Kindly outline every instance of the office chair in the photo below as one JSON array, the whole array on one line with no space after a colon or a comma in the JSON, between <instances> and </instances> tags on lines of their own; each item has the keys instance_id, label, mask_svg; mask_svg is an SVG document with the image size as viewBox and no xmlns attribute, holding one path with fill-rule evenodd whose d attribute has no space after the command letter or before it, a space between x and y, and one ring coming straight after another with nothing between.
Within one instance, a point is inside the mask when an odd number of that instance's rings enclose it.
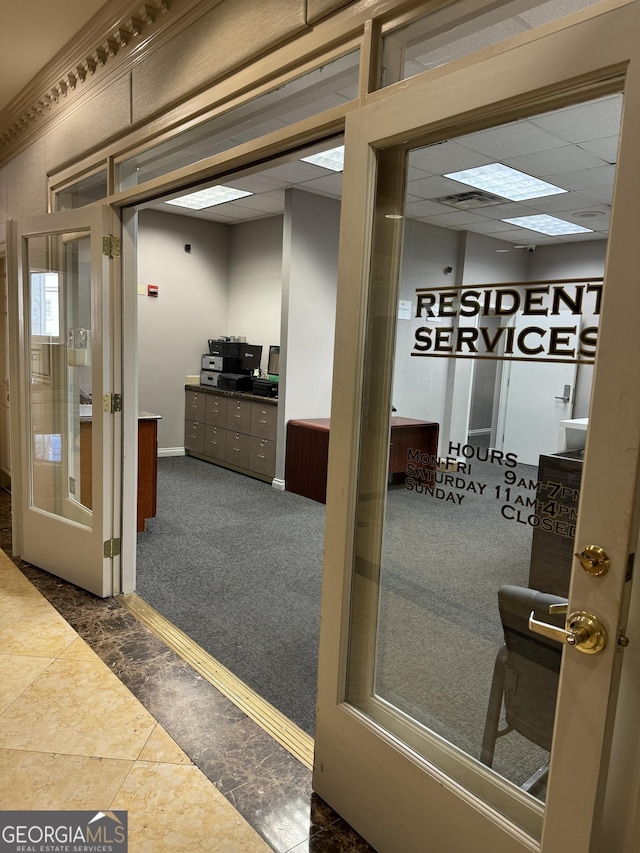
<instances>
[{"instance_id":1,"label":"office chair","mask_svg":"<svg viewBox=\"0 0 640 853\"><path fill-rule=\"evenodd\" d=\"M553 729L562 647L559 643L531 631L528 626L529 615L533 610L539 619L564 627L564 615L549 615L549 606L567 604L565 598L523 587L505 585L498 590L498 606L504 634L504 642L497 655L495 663L482 745L481 761L488 766L492 766L497 739L515 731L545 750L550 751ZM520 786L534 795L547 783L548 761ZM506 726L500 730L500 720L503 703Z\"/></svg>"}]
</instances>

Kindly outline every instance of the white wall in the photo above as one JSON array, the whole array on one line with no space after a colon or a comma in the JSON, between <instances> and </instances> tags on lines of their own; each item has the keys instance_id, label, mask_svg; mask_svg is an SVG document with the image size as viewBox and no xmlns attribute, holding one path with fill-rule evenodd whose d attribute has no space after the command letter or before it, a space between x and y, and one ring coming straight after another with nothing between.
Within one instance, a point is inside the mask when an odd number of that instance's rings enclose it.
<instances>
[{"instance_id":1,"label":"white wall","mask_svg":"<svg viewBox=\"0 0 640 853\"><path fill-rule=\"evenodd\" d=\"M583 241L554 246L539 246L530 257L529 277L534 280L548 280L587 277L592 276L601 278L604 274L607 244L606 239L596 241ZM577 371L572 417L577 418L588 417L589 411L593 373L593 365L579 365ZM598 318L585 313L581 319L582 326L598 325Z\"/></svg>"},{"instance_id":2,"label":"white wall","mask_svg":"<svg viewBox=\"0 0 640 853\"><path fill-rule=\"evenodd\" d=\"M286 320L286 340L282 341L286 366L286 401L287 419L330 417L335 322L340 201L293 189L286 192L283 285L283 333Z\"/></svg>"},{"instance_id":3,"label":"white wall","mask_svg":"<svg viewBox=\"0 0 640 853\"><path fill-rule=\"evenodd\" d=\"M227 334L247 337L247 343L263 345L261 369L267 370L269 345L280 345L282 282L283 216L277 216L230 226L228 287L227 300Z\"/></svg>"},{"instance_id":4,"label":"white wall","mask_svg":"<svg viewBox=\"0 0 640 853\"><path fill-rule=\"evenodd\" d=\"M206 351L208 338L227 333L227 296L229 227L208 221L144 209L139 215L138 240L138 285L156 284L159 288L159 297L138 296L138 343L139 409L162 415L158 430L159 448L184 447L185 376L199 373L202 353ZM183 247L191 243L191 250L188 254Z\"/></svg>"},{"instance_id":5,"label":"white wall","mask_svg":"<svg viewBox=\"0 0 640 853\"><path fill-rule=\"evenodd\" d=\"M399 416L434 421L442 425L444 419L449 359L412 357L416 329L425 325L424 317L416 318L416 287L446 287L455 286L460 232L439 227L415 220L408 219L405 223L399 299L411 302L411 320L399 319L397 324L392 402ZM452 267L452 273L444 273L447 267Z\"/></svg>"}]
</instances>

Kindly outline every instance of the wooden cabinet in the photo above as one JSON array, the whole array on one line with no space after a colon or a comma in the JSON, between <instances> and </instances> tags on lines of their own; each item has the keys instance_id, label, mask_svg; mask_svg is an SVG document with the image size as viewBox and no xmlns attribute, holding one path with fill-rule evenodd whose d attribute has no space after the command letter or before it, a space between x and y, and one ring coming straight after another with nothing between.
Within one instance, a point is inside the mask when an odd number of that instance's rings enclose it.
<instances>
[{"instance_id":1,"label":"wooden cabinet","mask_svg":"<svg viewBox=\"0 0 640 853\"><path fill-rule=\"evenodd\" d=\"M326 488L330 418L294 420L288 421L287 430L286 461L285 474L286 489L320 502L326 502ZM437 455L439 425L434 422L397 417L392 417L389 462L389 477L403 476L406 469L408 448L416 450L433 457Z\"/></svg>"},{"instance_id":2,"label":"wooden cabinet","mask_svg":"<svg viewBox=\"0 0 640 853\"><path fill-rule=\"evenodd\" d=\"M252 395L225 391L213 388L199 389L194 386L187 386L185 402L185 450L187 454L215 463L266 481L271 481L275 474L277 426L277 400L257 398Z\"/></svg>"},{"instance_id":3,"label":"wooden cabinet","mask_svg":"<svg viewBox=\"0 0 640 853\"><path fill-rule=\"evenodd\" d=\"M137 491L137 532L144 532L146 528L146 519L155 517L157 508L157 422L161 416L149 413L138 413L138 468ZM80 421L80 454L81 462L80 499L83 505L91 509L92 505L92 425L91 417ZM193 433L193 422L189 421L190 427L187 432Z\"/></svg>"},{"instance_id":4,"label":"wooden cabinet","mask_svg":"<svg viewBox=\"0 0 640 853\"><path fill-rule=\"evenodd\" d=\"M574 544L583 463L581 450L568 450L556 454L540 455L539 462L536 501L536 513L539 523L532 531L532 538L529 586L542 592L568 597L572 561L575 549Z\"/></svg>"}]
</instances>

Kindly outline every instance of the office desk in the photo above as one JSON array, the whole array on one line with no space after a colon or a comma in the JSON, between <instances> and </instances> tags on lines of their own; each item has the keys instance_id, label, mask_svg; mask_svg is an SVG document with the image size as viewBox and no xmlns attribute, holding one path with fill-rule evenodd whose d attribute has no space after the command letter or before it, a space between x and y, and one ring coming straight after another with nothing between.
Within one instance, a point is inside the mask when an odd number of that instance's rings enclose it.
<instances>
[{"instance_id":1,"label":"office desk","mask_svg":"<svg viewBox=\"0 0 640 853\"><path fill-rule=\"evenodd\" d=\"M293 420L288 422L285 467L285 489L320 502L326 502L326 490L330 418ZM437 454L439 424L432 422L392 416L389 464L389 476L402 475L406 472L407 449L412 448L433 456Z\"/></svg>"},{"instance_id":2,"label":"office desk","mask_svg":"<svg viewBox=\"0 0 640 853\"><path fill-rule=\"evenodd\" d=\"M162 416L141 411L138 416L138 474L137 497L137 532L144 532L146 528L146 519L155 517L157 504L157 422ZM82 504L90 509L92 505L92 476L91 453L92 423L90 417L82 417L80 425L80 446L81 470L80 499Z\"/></svg>"}]
</instances>

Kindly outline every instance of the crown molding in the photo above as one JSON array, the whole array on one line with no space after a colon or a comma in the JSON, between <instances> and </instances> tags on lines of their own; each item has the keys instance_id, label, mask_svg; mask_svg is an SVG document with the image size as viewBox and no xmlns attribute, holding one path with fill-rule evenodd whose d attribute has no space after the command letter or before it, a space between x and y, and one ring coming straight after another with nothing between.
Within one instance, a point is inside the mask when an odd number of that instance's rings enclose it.
<instances>
[{"instance_id":1,"label":"crown molding","mask_svg":"<svg viewBox=\"0 0 640 853\"><path fill-rule=\"evenodd\" d=\"M178 18L197 18L222 0L141 0L112 0L58 53L0 113L0 163L4 163L28 145L38 135L44 131L49 122L60 110L118 73L123 73L161 41L161 37Z\"/></svg>"}]
</instances>

